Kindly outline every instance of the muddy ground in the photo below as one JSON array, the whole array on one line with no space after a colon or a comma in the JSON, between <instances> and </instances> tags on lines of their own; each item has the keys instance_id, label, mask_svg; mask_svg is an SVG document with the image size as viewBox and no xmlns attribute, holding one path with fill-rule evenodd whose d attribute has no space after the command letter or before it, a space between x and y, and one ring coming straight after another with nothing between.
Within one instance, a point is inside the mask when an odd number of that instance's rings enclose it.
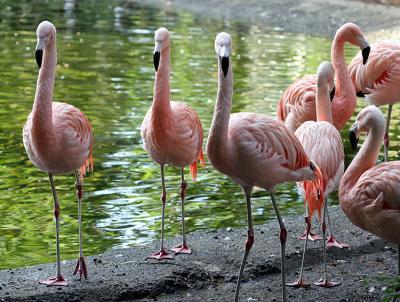
<instances>
[{"instance_id":1,"label":"muddy ground","mask_svg":"<svg viewBox=\"0 0 400 302\"><path fill-rule=\"evenodd\" d=\"M36 282L55 274L55 264L46 264L23 269L0 270L0 301L177 301L232 301L234 296L235 283L246 236L246 229L224 229L213 232L190 234L189 241L193 250L192 255L178 255L174 260L161 262L145 259L149 254L157 249L157 244L130 249L116 250L97 256L87 257L90 276L87 280L79 282L76 277L72 277L75 261L67 261L63 263L64 274L70 284L66 287L46 287ZM382 276L394 275L396 271L396 251L395 246L354 227L344 215L338 207L331 211L334 229L337 230L337 237L352 245L351 250L328 249L328 263L329 275L336 281L341 282L340 286L328 289L314 286L308 289L300 289L288 288L289 301L380 301L383 296L382 289L386 284L378 279ZM264 225L255 227L255 243L251 252L245 271L240 301L280 301L280 253L277 221L273 221ZM304 229L303 217L292 217L285 220L289 233L286 257L287 265L287 281L296 280L301 259L302 242L296 238ZM322 250L322 242L311 242L306 260L305 278L310 282L316 282L323 273ZM180 242L178 238L166 241L169 247Z\"/></svg>"},{"instance_id":2,"label":"muddy ground","mask_svg":"<svg viewBox=\"0 0 400 302\"><path fill-rule=\"evenodd\" d=\"M146 256L157 249L157 244L129 249L111 251L102 255L87 257L90 279L81 282L71 276L76 261L67 261L63 263L64 274L68 279L70 286L46 288L36 282L55 273L55 263L25 268L0 271L0 301L213 301L232 301L246 230L242 228L190 234L189 238L193 251L192 256L179 255L173 261L159 262L146 260ZM278 27L286 31L307 33L324 36L332 36L339 25L349 21L359 24L367 35L371 34L376 38L383 38L388 32L397 37L400 23L400 7L396 6L372 4L360 1L282 0L218 0L168 0L147 0L140 3L170 10L185 9L197 15L230 20L267 27ZM337 237L353 245L350 250L329 249L328 254L329 275L342 284L338 287L329 289L312 286L309 290L288 288L289 301L382 301L385 283L379 278L396 273L396 250L394 246L353 226L337 207L332 214ZM255 227L256 242L251 252L245 271L241 294L241 301L280 301L280 253L277 221L273 221L264 225ZM302 217L285 218L289 233L286 257L287 265L287 280L292 281L297 278L301 257L302 243L295 238L302 232L304 225ZM308 281L315 282L320 278L323 271L321 242L309 244L305 275ZM166 242L170 246L179 243L177 238Z\"/></svg>"}]
</instances>

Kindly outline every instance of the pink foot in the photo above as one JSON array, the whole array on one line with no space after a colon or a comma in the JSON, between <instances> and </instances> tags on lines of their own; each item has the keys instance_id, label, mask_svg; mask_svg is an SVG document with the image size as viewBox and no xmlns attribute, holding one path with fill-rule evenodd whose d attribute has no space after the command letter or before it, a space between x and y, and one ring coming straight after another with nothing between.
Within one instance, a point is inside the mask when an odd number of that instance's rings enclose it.
<instances>
[{"instance_id":1,"label":"pink foot","mask_svg":"<svg viewBox=\"0 0 400 302\"><path fill-rule=\"evenodd\" d=\"M340 283L338 282L329 281L324 278L321 278L319 281L314 283L314 285L321 286L319 287L324 287L328 288L333 287L340 285Z\"/></svg>"},{"instance_id":2,"label":"pink foot","mask_svg":"<svg viewBox=\"0 0 400 302\"><path fill-rule=\"evenodd\" d=\"M287 286L299 288L308 288L312 285L308 283L306 283L301 277L301 279L299 278L298 280L292 283L289 283L285 285Z\"/></svg>"},{"instance_id":3,"label":"pink foot","mask_svg":"<svg viewBox=\"0 0 400 302\"><path fill-rule=\"evenodd\" d=\"M186 243L182 243L184 244L178 245L176 246L171 249L171 251L174 251L176 255L177 254L191 254L191 250Z\"/></svg>"},{"instance_id":4,"label":"pink foot","mask_svg":"<svg viewBox=\"0 0 400 302\"><path fill-rule=\"evenodd\" d=\"M337 247L342 249L345 248L350 248L350 245L345 243L343 243L337 240L336 239L332 234L327 240L327 247Z\"/></svg>"},{"instance_id":5,"label":"pink foot","mask_svg":"<svg viewBox=\"0 0 400 302\"><path fill-rule=\"evenodd\" d=\"M148 255L148 259L165 260L172 260L174 259L173 256L169 255L165 249L160 250L160 251L149 256Z\"/></svg>"},{"instance_id":6,"label":"pink foot","mask_svg":"<svg viewBox=\"0 0 400 302\"><path fill-rule=\"evenodd\" d=\"M312 232L310 232L308 238L308 240L315 241L320 240L324 239L318 235L317 235ZM306 232L305 230L304 234L299 237L298 238L298 239L303 240L307 239L306 238Z\"/></svg>"},{"instance_id":7,"label":"pink foot","mask_svg":"<svg viewBox=\"0 0 400 302\"><path fill-rule=\"evenodd\" d=\"M75 270L73 274L73 275L77 275L75 274L79 273L79 280L81 280L83 275L86 280L88 276L85 260L84 257L79 257L78 260Z\"/></svg>"},{"instance_id":8,"label":"pink foot","mask_svg":"<svg viewBox=\"0 0 400 302\"><path fill-rule=\"evenodd\" d=\"M48 279L43 281L39 281L39 284L43 284L49 286L67 286L68 284L64 279L62 276L55 276L57 277L52 277Z\"/></svg>"}]
</instances>

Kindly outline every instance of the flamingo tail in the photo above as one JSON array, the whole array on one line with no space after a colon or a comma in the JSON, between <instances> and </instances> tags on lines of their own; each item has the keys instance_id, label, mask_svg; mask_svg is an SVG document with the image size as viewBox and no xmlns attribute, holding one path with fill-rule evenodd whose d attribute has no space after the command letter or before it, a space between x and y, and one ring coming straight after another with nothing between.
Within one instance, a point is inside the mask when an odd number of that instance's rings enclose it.
<instances>
[{"instance_id":1,"label":"flamingo tail","mask_svg":"<svg viewBox=\"0 0 400 302\"><path fill-rule=\"evenodd\" d=\"M315 172L317 177L313 180L308 180L303 183L305 194L305 200L307 203L309 210L309 217L312 217L315 210L319 211L318 212L318 217L321 221L321 211L324 205L324 199L323 195L325 188L326 184L321 171L319 167L315 164L316 170Z\"/></svg>"},{"instance_id":2,"label":"flamingo tail","mask_svg":"<svg viewBox=\"0 0 400 302\"><path fill-rule=\"evenodd\" d=\"M193 181L196 181L197 177L197 160L190 165L190 173L191 171ZM200 149L198 157L198 160L200 160L202 168L203 167L205 166L205 162L203 153L202 149Z\"/></svg>"}]
</instances>

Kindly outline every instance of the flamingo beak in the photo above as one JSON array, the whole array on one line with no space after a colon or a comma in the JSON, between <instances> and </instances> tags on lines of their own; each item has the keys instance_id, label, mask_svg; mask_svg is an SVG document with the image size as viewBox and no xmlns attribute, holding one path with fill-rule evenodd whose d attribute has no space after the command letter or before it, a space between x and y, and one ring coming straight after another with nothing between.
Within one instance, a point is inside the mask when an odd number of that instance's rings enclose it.
<instances>
[{"instance_id":1,"label":"flamingo beak","mask_svg":"<svg viewBox=\"0 0 400 302\"><path fill-rule=\"evenodd\" d=\"M370 51L370 46L368 46L362 49L363 65L365 65L368 59Z\"/></svg>"},{"instance_id":2,"label":"flamingo beak","mask_svg":"<svg viewBox=\"0 0 400 302\"><path fill-rule=\"evenodd\" d=\"M44 42L41 40L39 40L36 47L35 54L36 61L39 68L41 68L42 63L43 53Z\"/></svg>"},{"instance_id":3,"label":"flamingo beak","mask_svg":"<svg viewBox=\"0 0 400 302\"><path fill-rule=\"evenodd\" d=\"M224 76L225 77L226 77L229 67L229 51L226 45L222 45L219 51L219 56L221 60L221 65Z\"/></svg>"},{"instance_id":4,"label":"flamingo beak","mask_svg":"<svg viewBox=\"0 0 400 302\"><path fill-rule=\"evenodd\" d=\"M358 122L355 122L350 129L349 134L349 138L351 146L353 150L353 151L357 151L357 146L359 138L358 137Z\"/></svg>"},{"instance_id":5,"label":"flamingo beak","mask_svg":"<svg viewBox=\"0 0 400 302\"><path fill-rule=\"evenodd\" d=\"M161 48L161 42L157 42L156 40L154 51L153 57L153 61L156 73L158 70L160 60Z\"/></svg>"},{"instance_id":6,"label":"flamingo beak","mask_svg":"<svg viewBox=\"0 0 400 302\"><path fill-rule=\"evenodd\" d=\"M331 102L332 102L335 95L335 86L334 86L330 93L330 98Z\"/></svg>"}]
</instances>

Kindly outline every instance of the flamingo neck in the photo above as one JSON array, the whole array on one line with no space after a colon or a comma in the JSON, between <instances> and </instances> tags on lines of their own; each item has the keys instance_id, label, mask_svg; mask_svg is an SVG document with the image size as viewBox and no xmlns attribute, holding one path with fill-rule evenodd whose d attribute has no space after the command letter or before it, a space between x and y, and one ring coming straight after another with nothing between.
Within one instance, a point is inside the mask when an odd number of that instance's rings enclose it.
<instances>
[{"instance_id":1,"label":"flamingo neck","mask_svg":"<svg viewBox=\"0 0 400 302\"><path fill-rule=\"evenodd\" d=\"M332 117L331 104L328 87L326 85L321 87L320 85L317 85L316 94L316 110L317 120L318 122L322 121L326 121L332 124L333 122Z\"/></svg>"},{"instance_id":2,"label":"flamingo neck","mask_svg":"<svg viewBox=\"0 0 400 302\"><path fill-rule=\"evenodd\" d=\"M152 108L154 116L158 116L164 119L169 118L169 113L171 112L170 99L170 47L168 46L162 51L160 55L160 59L158 69L155 75L154 91Z\"/></svg>"},{"instance_id":3,"label":"flamingo neck","mask_svg":"<svg viewBox=\"0 0 400 302\"><path fill-rule=\"evenodd\" d=\"M355 89L352 83L347 67L344 55L344 45L346 41L342 36L344 34L340 31L335 37L332 46L331 55L331 59L335 72L335 81L336 89L335 96L332 103L333 118L333 122L337 129L341 129L351 117L356 107L356 96Z\"/></svg>"},{"instance_id":4,"label":"flamingo neck","mask_svg":"<svg viewBox=\"0 0 400 302\"><path fill-rule=\"evenodd\" d=\"M42 65L39 72L36 88L35 98L32 113L32 119L34 136L39 139L40 137L47 141L54 133L52 115L52 106L54 85L57 60L57 55L55 37L52 43L47 44L43 50L43 54Z\"/></svg>"},{"instance_id":5,"label":"flamingo neck","mask_svg":"<svg viewBox=\"0 0 400 302\"><path fill-rule=\"evenodd\" d=\"M221 63L221 59L218 57L218 84L217 97L212 122L209 133L207 149L208 156L222 158L227 155L227 148L228 134L229 122L232 104L233 84L233 80L231 62L230 63L226 77L223 75Z\"/></svg>"},{"instance_id":6,"label":"flamingo neck","mask_svg":"<svg viewBox=\"0 0 400 302\"><path fill-rule=\"evenodd\" d=\"M378 157L383 139L385 126L383 121L382 125L376 125L370 128L366 139L359 151L353 160L343 176L341 183L341 194L348 194L355 185L362 174L366 171L374 166Z\"/></svg>"}]
</instances>

